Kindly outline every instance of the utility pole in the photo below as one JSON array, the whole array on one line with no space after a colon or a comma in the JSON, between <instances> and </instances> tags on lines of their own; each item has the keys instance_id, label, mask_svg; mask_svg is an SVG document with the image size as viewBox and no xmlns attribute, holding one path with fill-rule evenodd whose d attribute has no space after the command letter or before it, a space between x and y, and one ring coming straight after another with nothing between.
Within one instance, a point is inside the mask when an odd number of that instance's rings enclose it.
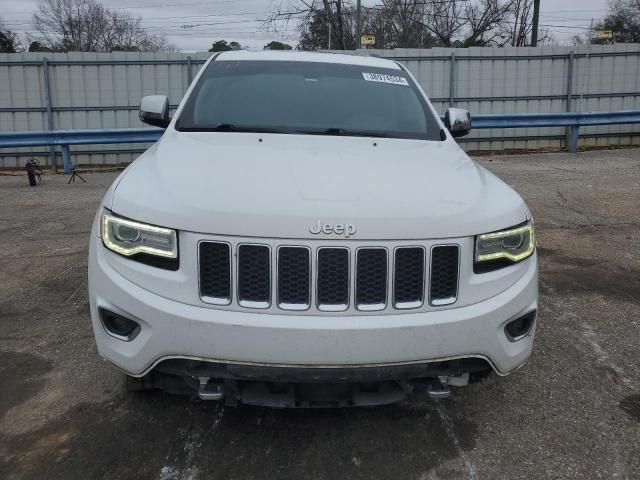
<instances>
[{"instance_id":1,"label":"utility pole","mask_svg":"<svg viewBox=\"0 0 640 480\"><path fill-rule=\"evenodd\" d=\"M540 4L540 0L534 0L534 7L532 24L531 45L533 47L537 47L538 39L539 22Z\"/></svg>"},{"instance_id":2,"label":"utility pole","mask_svg":"<svg viewBox=\"0 0 640 480\"><path fill-rule=\"evenodd\" d=\"M329 21L328 28L328 50L331 50L331 45L332 29L332 25Z\"/></svg>"},{"instance_id":3,"label":"utility pole","mask_svg":"<svg viewBox=\"0 0 640 480\"><path fill-rule=\"evenodd\" d=\"M360 48L361 46L360 42L361 40L361 0L357 0L356 17L356 50Z\"/></svg>"}]
</instances>

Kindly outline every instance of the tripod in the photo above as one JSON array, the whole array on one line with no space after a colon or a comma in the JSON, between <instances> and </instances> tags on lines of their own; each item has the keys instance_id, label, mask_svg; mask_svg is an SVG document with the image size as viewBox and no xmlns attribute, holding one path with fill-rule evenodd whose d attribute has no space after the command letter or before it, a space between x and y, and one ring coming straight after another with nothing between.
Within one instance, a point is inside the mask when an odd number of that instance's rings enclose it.
<instances>
[{"instance_id":1,"label":"tripod","mask_svg":"<svg viewBox=\"0 0 640 480\"><path fill-rule=\"evenodd\" d=\"M76 177L83 181L81 182L87 183L85 179L78 173L76 167L74 166L71 171L71 175L72 174L68 182L68 184L73 183L71 182L75 183L75 181Z\"/></svg>"}]
</instances>

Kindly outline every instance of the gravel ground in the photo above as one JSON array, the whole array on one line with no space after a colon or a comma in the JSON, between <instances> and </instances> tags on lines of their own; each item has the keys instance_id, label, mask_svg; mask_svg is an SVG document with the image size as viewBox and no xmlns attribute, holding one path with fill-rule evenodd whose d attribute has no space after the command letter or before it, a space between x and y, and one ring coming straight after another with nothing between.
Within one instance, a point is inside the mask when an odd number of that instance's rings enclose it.
<instances>
[{"instance_id":1,"label":"gravel ground","mask_svg":"<svg viewBox=\"0 0 640 480\"><path fill-rule=\"evenodd\" d=\"M25 177L0 177L0 479L134 478L153 479L347 478L444 479L640 478L640 175L640 149L566 154L484 157L479 160L524 195L537 220L540 261L541 310L534 354L526 366L511 376L492 383L455 390L450 400L408 402L384 408L333 410L276 410L246 407L232 409L162 393L124 394L121 375L98 357L91 330L86 287L87 247L90 223L98 204L115 173L85 174L88 183L67 184L63 176L47 177L39 188L29 188Z\"/></svg>"}]
</instances>

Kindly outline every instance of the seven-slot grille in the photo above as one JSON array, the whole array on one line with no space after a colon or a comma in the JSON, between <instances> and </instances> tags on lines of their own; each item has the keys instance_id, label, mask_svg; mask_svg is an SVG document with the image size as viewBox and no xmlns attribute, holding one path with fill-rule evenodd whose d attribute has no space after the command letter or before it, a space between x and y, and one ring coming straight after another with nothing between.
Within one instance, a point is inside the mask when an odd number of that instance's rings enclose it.
<instances>
[{"instance_id":1,"label":"seven-slot grille","mask_svg":"<svg viewBox=\"0 0 640 480\"><path fill-rule=\"evenodd\" d=\"M226 242L204 241L199 244L200 282L200 294L204 302L228 306L235 299L240 307L266 309L274 303L281 310L299 311L314 308L321 311L336 312L348 310L351 305L361 311L381 311L391 306L396 309L413 309L422 307L428 301L431 306L449 305L456 301L458 293L459 245L435 245L430 252L421 246L405 246L392 249L381 247L359 247L352 252L349 248L321 246L315 249L305 246L279 246L274 253L269 245L240 243L234 248Z\"/></svg>"}]
</instances>

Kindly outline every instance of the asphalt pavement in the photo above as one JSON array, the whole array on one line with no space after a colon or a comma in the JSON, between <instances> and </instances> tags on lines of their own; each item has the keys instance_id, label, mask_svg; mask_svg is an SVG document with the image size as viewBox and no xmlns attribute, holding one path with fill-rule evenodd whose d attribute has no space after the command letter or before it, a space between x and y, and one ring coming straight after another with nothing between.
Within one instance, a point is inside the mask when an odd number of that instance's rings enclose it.
<instances>
[{"instance_id":1,"label":"asphalt pavement","mask_svg":"<svg viewBox=\"0 0 640 480\"><path fill-rule=\"evenodd\" d=\"M640 478L640 149L563 154L481 157L480 162L518 190L530 205L536 219L540 261L540 316L534 352L527 365L509 377L454 390L451 399L411 401L396 405L371 409L279 410L242 406L236 409L157 392L125 394L121 374L98 357L90 324L86 282L88 236L93 214L115 173L86 173L86 182L67 185L65 176L47 176L39 187L30 188L25 177L0 176L0 479L308 479L477 479Z\"/></svg>"}]
</instances>

